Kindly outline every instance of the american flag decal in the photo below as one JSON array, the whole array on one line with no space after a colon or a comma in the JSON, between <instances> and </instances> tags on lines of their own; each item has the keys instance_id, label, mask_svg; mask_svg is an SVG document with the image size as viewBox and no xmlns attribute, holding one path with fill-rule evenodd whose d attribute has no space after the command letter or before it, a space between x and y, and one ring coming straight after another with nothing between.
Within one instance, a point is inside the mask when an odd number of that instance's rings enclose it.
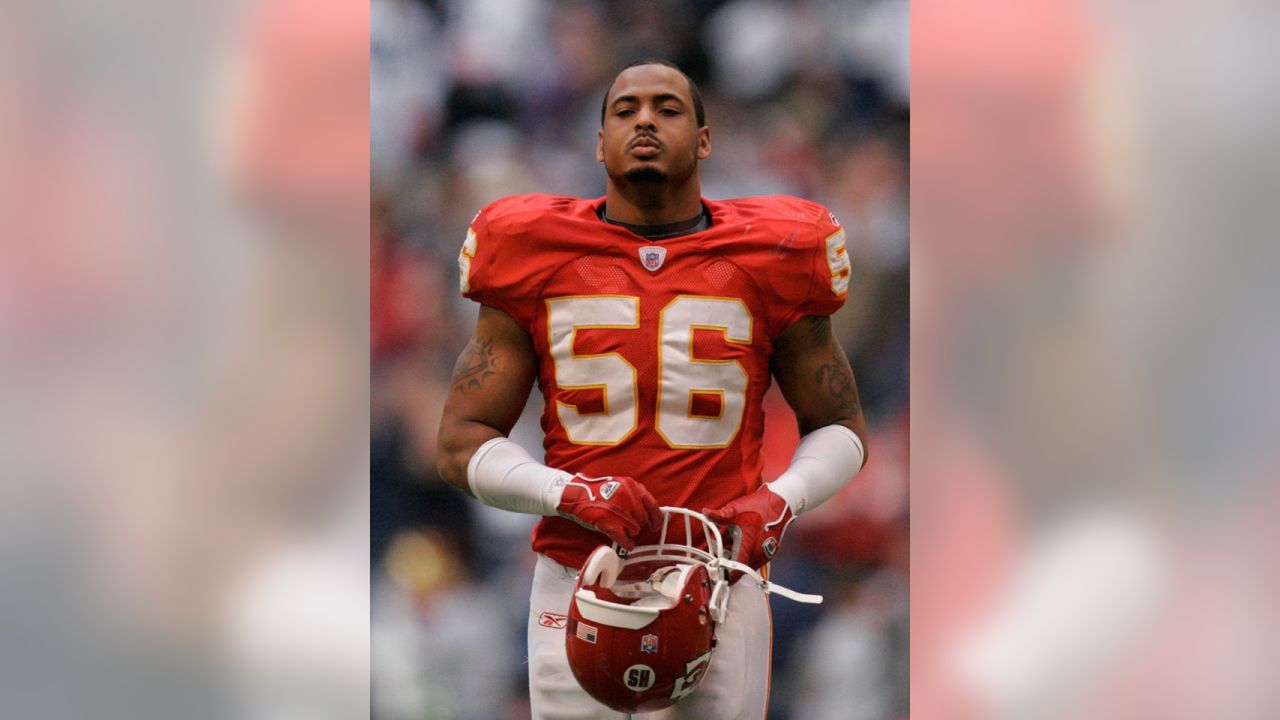
<instances>
[{"instance_id":1,"label":"american flag decal","mask_svg":"<svg viewBox=\"0 0 1280 720\"><path fill-rule=\"evenodd\" d=\"M575 635L583 641L594 644L597 642L597 628L578 621Z\"/></svg>"}]
</instances>

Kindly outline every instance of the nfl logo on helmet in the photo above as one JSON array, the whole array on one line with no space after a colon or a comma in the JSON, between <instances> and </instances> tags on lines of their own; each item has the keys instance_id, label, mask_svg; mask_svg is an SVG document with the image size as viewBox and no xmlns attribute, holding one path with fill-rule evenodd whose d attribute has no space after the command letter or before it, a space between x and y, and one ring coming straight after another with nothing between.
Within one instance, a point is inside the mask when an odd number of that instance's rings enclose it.
<instances>
[{"instance_id":1,"label":"nfl logo on helmet","mask_svg":"<svg viewBox=\"0 0 1280 720\"><path fill-rule=\"evenodd\" d=\"M659 246L645 246L638 249L640 258L644 267L651 272L658 270L663 264L665 260L667 249Z\"/></svg>"},{"instance_id":2,"label":"nfl logo on helmet","mask_svg":"<svg viewBox=\"0 0 1280 720\"><path fill-rule=\"evenodd\" d=\"M653 634L647 634L642 637L642 641L641 648L643 653L656 653L658 648L658 636Z\"/></svg>"}]
</instances>

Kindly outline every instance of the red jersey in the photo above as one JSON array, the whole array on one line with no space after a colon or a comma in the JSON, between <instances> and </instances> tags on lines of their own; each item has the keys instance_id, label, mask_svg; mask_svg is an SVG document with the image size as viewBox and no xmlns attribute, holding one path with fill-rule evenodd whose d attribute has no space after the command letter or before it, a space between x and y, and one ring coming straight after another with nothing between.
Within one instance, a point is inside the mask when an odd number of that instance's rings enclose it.
<instances>
[{"instance_id":1,"label":"red jersey","mask_svg":"<svg viewBox=\"0 0 1280 720\"><path fill-rule=\"evenodd\" d=\"M541 417L547 465L592 476L628 475L642 482L661 504L697 509L715 508L755 489L762 483L763 399L771 381L769 362L776 337L805 315L829 315L843 304L850 278L844 232L823 206L797 198L778 196L702 202L711 214L708 229L655 242L599 218L604 201L526 194L499 200L484 208L473 222L459 258L463 296L508 313L530 334L539 362L538 384L546 403ZM605 537L560 517L544 517L533 531L533 549L565 565L579 567ZM657 541L642 535L640 544Z\"/></svg>"}]
</instances>

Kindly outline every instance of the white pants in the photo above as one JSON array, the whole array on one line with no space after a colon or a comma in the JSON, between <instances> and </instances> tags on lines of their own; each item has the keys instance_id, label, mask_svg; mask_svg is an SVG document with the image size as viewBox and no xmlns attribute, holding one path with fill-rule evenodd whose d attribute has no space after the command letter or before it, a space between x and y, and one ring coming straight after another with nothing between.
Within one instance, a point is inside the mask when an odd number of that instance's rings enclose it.
<instances>
[{"instance_id":1,"label":"white pants","mask_svg":"<svg viewBox=\"0 0 1280 720\"><path fill-rule=\"evenodd\" d=\"M718 643L706 676L695 692L669 710L635 717L711 720L761 720L766 717L770 680L772 626L767 597L753 582L743 581L735 584L730 595L728 619L717 628ZM618 720L627 717L598 703L579 687L568 666L563 629L554 617L545 617L544 613L562 617L567 614L577 572L539 554L533 580L528 628L529 681L533 720Z\"/></svg>"}]
</instances>

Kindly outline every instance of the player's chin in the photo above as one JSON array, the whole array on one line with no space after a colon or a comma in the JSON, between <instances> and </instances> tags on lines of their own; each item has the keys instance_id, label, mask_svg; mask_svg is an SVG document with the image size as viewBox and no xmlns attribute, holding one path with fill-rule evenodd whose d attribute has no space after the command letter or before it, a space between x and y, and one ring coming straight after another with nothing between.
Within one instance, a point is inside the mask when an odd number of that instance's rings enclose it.
<instances>
[{"instance_id":1,"label":"player's chin","mask_svg":"<svg viewBox=\"0 0 1280 720\"><path fill-rule=\"evenodd\" d=\"M625 179L632 183L658 183L665 182L668 178L668 173L656 164L650 163L643 163L629 168L624 174Z\"/></svg>"}]
</instances>

